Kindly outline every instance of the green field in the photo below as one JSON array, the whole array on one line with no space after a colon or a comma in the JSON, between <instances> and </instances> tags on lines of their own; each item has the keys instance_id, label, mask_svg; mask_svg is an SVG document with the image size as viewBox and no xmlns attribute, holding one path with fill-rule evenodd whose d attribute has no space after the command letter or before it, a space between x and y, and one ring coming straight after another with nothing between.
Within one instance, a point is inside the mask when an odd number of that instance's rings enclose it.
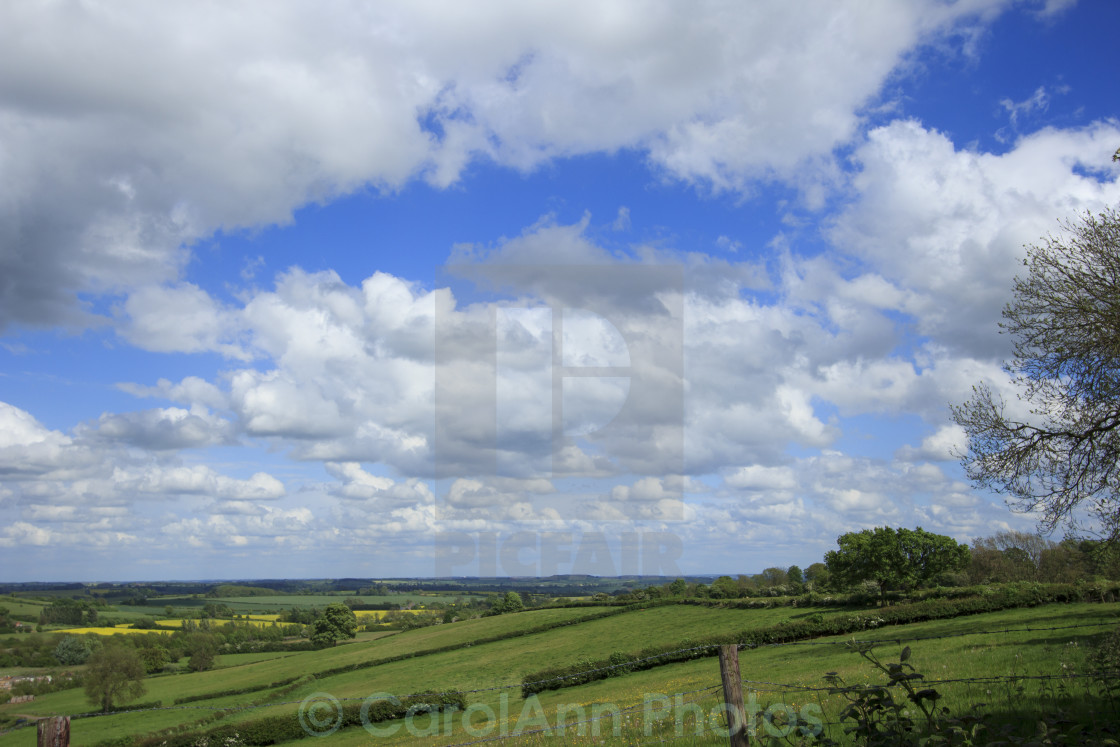
<instances>
[{"instance_id":1,"label":"green field","mask_svg":"<svg viewBox=\"0 0 1120 747\"><path fill-rule=\"evenodd\" d=\"M0 607L6 608L11 615L17 619L30 620L37 621L41 612L45 607L47 603L34 600L21 599L9 596L0 597Z\"/></svg>"},{"instance_id":2,"label":"green field","mask_svg":"<svg viewBox=\"0 0 1120 747\"><path fill-rule=\"evenodd\" d=\"M148 600L146 606L135 608L141 610L169 605L178 608L189 608L200 607L211 603L224 604L237 613L249 613L281 609L321 607L348 599L359 599L365 605L405 605L411 603L418 607L436 604L448 604L461 600L480 597L476 594L450 595L425 592L413 592L388 595L359 595L345 593L300 595L236 596L232 597L176 596L155 597Z\"/></svg>"},{"instance_id":3,"label":"green field","mask_svg":"<svg viewBox=\"0 0 1120 747\"><path fill-rule=\"evenodd\" d=\"M273 714L294 714L304 699L318 692L356 701L378 692L401 696L430 689L472 691L466 697L475 712L474 726L452 713L433 736L413 736L404 722L379 725L394 734L374 737L358 726L331 735L330 744L453 744L530 726L531 718L555 731L558 713L571 705L568 721L590 718L592 704L609 704L621 710L622 735L611 738L612 717L600 720L601 738L571 727L561 737L540 734L508 740L514 744L585 743L632 744L678 737L675 715L701 710L707 722L693 740L694 717L680 722L689 744L727 744L713 730L712 711L722 700L718 663L714 657L668 665L522 699L519 686L523 675L546 667L604 658L615 652L635 652L648 646L677 644L688 639L767 626L809 614L851 614L852 610L789 608L741 610L679 605L616 612L611 608L546 609L459 622L388 635L364 634L361 639L321 651L224 656L216 670L150 677L143 702L158 701L168 707L178 698L256 687L346 666L413 654L411 658L318 677L305 683L195 701L190 709L147 711L75 720L71 726L75 744L91 745L105 740L195 723L209 714L204 708L260 706L226 716L214 725L249 721ZM1083 673L1089 643L1120 623L1120 604L1047 605L868 631L860 637L885 641L878 650L884 660L897 656L902 646L894 640L932 637L936 640L911 641L912 663L928 680ZM824 673L835 670L847 683L881 683L885 677L857 655L838 645L795 644L741 651L740 660L746 698L763 709L777 702L789 707L802 724L837 721L842 696L787 688L791 686L824 687ZM947 683L937 687L943 698L938 704L962 715L977 703L1012 717L1024 706L1045 714L1095 707L1082 679L1022 680L1002 683ZM90 709L80 690L41 695L32 703L0 706L0 716L84 713ZM598 611L606 616L503 640L481 642L494 636L587 617ZM26 728L1 737L4 744L34 745L34 729ZM413 732L430 726L428 715L411 722ZM484 718L487 707L498 716L493 723ZM270 694L288 705L268 704ZM990 632L1029 627L1021 632ZM298 740L307 747L316 741Z\"/></svg>"}]
</instances>

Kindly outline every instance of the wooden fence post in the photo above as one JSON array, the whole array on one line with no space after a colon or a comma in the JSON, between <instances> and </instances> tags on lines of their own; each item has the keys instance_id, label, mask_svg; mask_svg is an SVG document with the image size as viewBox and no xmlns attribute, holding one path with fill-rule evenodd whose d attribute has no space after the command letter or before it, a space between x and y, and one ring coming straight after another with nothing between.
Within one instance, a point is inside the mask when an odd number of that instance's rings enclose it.
<instances>
[{"instance_id":1,"label":"wooden fence post","mask_svg":"<svg viewBox=\"0 0 1120 747\"><path fill-rule=\"evenodd\" d=\"M37 747L69 747L70 737L70 716L52 717L41 719L37 722Z\"/></svg>"},{"instance_id":2,"label":"wooden fence post","mask_svg":"<svg viewBox=\"0 0 1120 747\"><path fill-rule=\"evenodd\" d=\"M724 694L724 702L727 715L730 734L730 747L748 747L749 741L745 710L743 698L738 656L738 647L733 644L720 646L719 653L719 661ZM739 728L734 730L737 721Z\"/></svg>"}]
</instances>

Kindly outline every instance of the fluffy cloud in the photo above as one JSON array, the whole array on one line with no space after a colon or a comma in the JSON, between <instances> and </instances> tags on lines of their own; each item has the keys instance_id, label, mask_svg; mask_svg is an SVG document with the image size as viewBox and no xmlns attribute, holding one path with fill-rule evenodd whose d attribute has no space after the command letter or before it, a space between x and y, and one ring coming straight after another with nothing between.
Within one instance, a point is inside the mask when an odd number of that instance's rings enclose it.
<instances>
[{"instance_id":1,"label":"fluffy cloud","mask_svg":"<svg viewBox=\"0 0 1120 747\"><path fill-rule=\"evenodd\" d=\"M189 410L181 408L164 408L115 414L109 413L103 414L96 422L79 428L79 432L90 437L127 444L138 448L154 450L175 450L233 443L235 430L233 423L210 412L204 407L196 404Z\"/></svg>"},{"instance_id":2,"label":"fluffy cloud","mask_svg":"<svg viewBox=\"0 0 1120 747\"><path fill-rule=\"evenodd\" d=\"M5 174L0 199L0 274L7 279L0 297L0 324L89 324L94 312L76 301L75 292L114 293L179 280L194 242L216 231L288 221L296 208L368 185L391 190L418 176L448 186L478 156L524 170L553 157L639 146L664 173L725 188L744 188L752 176L791 175L855 135L863 108L914 45L986 21L1003 2L984 0L949 5L930 0L918 3L816 2L811 8L710 2L702 7L619 4L607 13L600 4L494 2L458 8L424 2L344 4L326 12L293 2L116 4L6 5L0 13L0 163ZM170 293L184 306L175 313L137 320L128 334L142 344L201 348L223 338L221 319L200 314L197 289L173 285L174 291L136 291L128 301L135 311ZM175 315L187 325L165 327Z\"/></svg>"},{"instance_id":3,"label":"fluffy cloud","mask_svg":"<svg viewBox=\"0 0 1120 747\"><path fill-rule=\"evenodd\" d=\"M192 353L214 351L229 357L245 360L251 356L230 339L236 335L235 321L227 310L220 308L206 292L192 284L183 283L171 287L145 286L130 293L124 306L128 321L122 330L123 336L131 343L144 349L159 352L181 352Z\"/></svg>"},{"instance_id":4,"label":"fluffy cloud","mask_svg":"<svg viewBox=\"0 0 1120 747\"><path fill-rule=\"evenodd\" d=\"M947 348L975 356L1006 355L1008 342L994 333L1024 246L1053 230L1055 217L1102 209L1120 201L1120 181L1098 178L1120 139L1120 129L1114 124L1098 124L1079 130L1044 130L1020 139L1010 151L999 156L957 149L946 135L925 128L915 121L899 121L872 131L854 156L860 168L853 181L858 199L837 218L832 237L838 247L863 261L888 292L878 294L889 307L913 317L919 334L928 335Z\"/></svg>"},{"instance_id":5,"label":"fluffy cloud","mask_svg":"<svg viewBox=\"0 0 1120 747\"><path fill-rule=\"evenodd\" d=\"M201 551L302 552L324 542L355 549L378 544L421 556L417 535L439 529L512 532L523 526L592 530L603 520L675 533L700 548L728 535L790 547L828 544L840 530L876 523L920 524L964 537L1010 520L1001 504L976 496L949 473L950 448L961 441L944 408L982 378L1014 401L999 364L1008 347L995 328L1023 247L1053 227L1052 218L1117 203L1120 187L1107 163L1120 135L1116 122L1025 134L1001 155L975 152L915 120L870 127L862 115L923 43L966 46L1006 2L821 2L804 6L707 2L703 7L499 2L461 7L423 2L343 5L326 14L298 3L67 5L5 5L0 14L0 326L114 323L119 342L153 353L217 354L227 367L220 372L119 384L121 391L160 402L146 410L104 413L65 432L48 428L24 410L0 402L1 546L41 547L53 542L183 544ZM713 259L680 237L621 249L598 240L590 216L566 225L549 214L514 237L451 246L450 276L432 286L379 271L356 284L334 271L287 268L270 287L228 288L230 299L185 280L199 242L220 232L283 223L300 207L366 187L390 192L419 179L447 188L476 160L527 170L556 158L621 150L639 152L658 176L747 199L762 181L783 180L818 214L825 229L808 237L791 211L759 262L738 239L720 232ZM887 456L858 456L852 418L915 415ZM553 379L551 347L555 323L563 324L563 382ZM622 208L612 230L624 232L643 220ZM1020 123L1043 102L1010 104ZM69 54L52 55L34 40L46 36Z\"/></svg>"}]
</instances>

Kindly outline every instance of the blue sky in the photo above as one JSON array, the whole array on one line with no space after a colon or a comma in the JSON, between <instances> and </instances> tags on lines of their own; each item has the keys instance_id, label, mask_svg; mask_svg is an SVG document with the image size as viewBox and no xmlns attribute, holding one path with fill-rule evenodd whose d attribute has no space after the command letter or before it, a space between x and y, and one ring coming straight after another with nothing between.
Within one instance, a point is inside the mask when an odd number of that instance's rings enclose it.
<instances>
[{"instance_id":1,"label":"blue sky","mask_svg":"<svg viewBox=\"0 0 1120 747\"><path fill-rule=\"evenodd\" d=\"M0 15L0 579L8 581L643 572L738 573L818 561L841 532L878 525L919 526L967 541L1007 528L1032 529L1035 519L968 485L951 451L964 445L947 409L982 379L1015 400L1000 364L1010 349L996 328L1025 245L1058 228L1056 220L1118 204L1120 127L1112 98L1120 6L1107 2L930 1L906 3L331 3L162 3L6 4Z\"/></svg>"}]
</instances>

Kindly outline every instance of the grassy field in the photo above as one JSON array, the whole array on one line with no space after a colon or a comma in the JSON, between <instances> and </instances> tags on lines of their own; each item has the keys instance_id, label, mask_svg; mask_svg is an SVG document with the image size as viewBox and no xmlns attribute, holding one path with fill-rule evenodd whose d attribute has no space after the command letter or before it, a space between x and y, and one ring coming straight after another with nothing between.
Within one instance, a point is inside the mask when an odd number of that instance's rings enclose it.
<instances>
[{"instance_id":1,"label":"grassy field","mask_svg":"<svg viewBox=\"0 0 1120 747\"><path fill-rule=\"evenodd\" d=\"M511 739L514 744L573 743L634 744L688 735L695 744L727 744L718 734L719 672L715 657L666 666L521 699L519 683L526 672L713 634L771 625L807 614L845 614L844 610L783 608L751 610L674 606L631 611L486 644L480 641L491 636L579 618L595 611L584 608L545 610L466 621L354 641L321 651L221 657L218 670L150 678L144 700L170 705L178 698L259 686L338 667L450 646L459 648L317 678L304 684L191 702L195 708L261 705L215 723L235 723L278 713L294 714L300 702L318 692L357 700L378 692L404 695L429 689L467 691L474 720L455 713L437 728L438 734L415 736L404 723L386 723L376 739L359 727L333 733L330 744L447 744L545 726L554 732ZM929 679L959 679L993 675L1021 677L1018 682L934 684L943 696L939 704L958 714L981 702L1011 717L1025 706L1049 713L1089 706L1082 680L1030 680L1022 677L1083 672L1088 644L1108 627L1048 628L1120 623L1120 604L1074 604L1042 606L884 629L862 635L884 641L877 652L886 660L899 655L901 638L936 638L911 642L913 665ZM788 706L801 727L836 721L843 702L840 696L791 686L824 687L824 673L835 670L847 683L881 683L885 677L860 657L837 644L769 647L740 653L746 700L763 710L774 704ZM193 723L208 714L201 710L162 710L76 720L72 725L75 744L92 744L107 739ZM79 690L43 695L32 703L0 706L0 714L82 713L90 708ZM595 738L589 724L564 730L562 739L555 738L558 714L566 712L568 722L590 718L596 703L608 713ZM33 745L34 729L23 729L2 737L4 744ZM426 715L412 722L412 731L426 731L431 723ZM611 734L616 710L621 731L617 738ZM267 705L269 694L291 705ZM693 735L697 710L705 721ZM993 632L1010 628L1032 628L1021 632Z\"/></svg>"},{"instance_id":2,"label":"grassy field","mask_svg":"<svg viewBox=\"0 0 1120 747\"><path fill-rule=\"evenodd\" d=\"M378 595L332 594L295 595L275 595L224 597L169 596L150 598L146 608L161 608L166 605L174 607L200 607L210 603L224 604L237 613L253 613L265 610L320 607L352 598L361 600L362 604L377 605L399 605L414 604L418 606L429 606L433 604L448 604L461 600L480 597L476 594L452 595L414 592L406 594Z\"/></svg>"},{"instance_id":3,"label":"grassy field","mask_svg":"<svg viewBox=\"0 0 1120 747\"><path fill-rule=\"evenodd\" d=\"M11 615L18 619L37 621L40 614L45 607L47 603L34 600L21 599L9 596L0 597L0 607L6 608Z\"/></svg>"}]
</instances>

